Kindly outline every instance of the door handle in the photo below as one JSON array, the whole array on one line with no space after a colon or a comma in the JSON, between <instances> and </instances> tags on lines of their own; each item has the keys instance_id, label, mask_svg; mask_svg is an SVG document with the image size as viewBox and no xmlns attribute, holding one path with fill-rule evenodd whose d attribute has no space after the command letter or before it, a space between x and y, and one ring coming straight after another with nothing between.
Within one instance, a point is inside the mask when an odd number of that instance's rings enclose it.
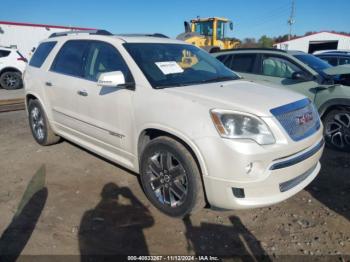
<instances>
[{"instance_id":1,"label":"door handle","mask_svg":"<svg viewBox=\"0 0 350 262\"><path fill-rule=\"evenodd\" d=\"M78 93L77 94L81 96L85 96L84 97L88 96L88 93L84 90L80 90L76 92Z\"/></svg>"},{"instance_id":2,"label":"door handle","mask_svg":"<svg viewBox=\"0 0 350 262\"><path fill-rule=\"evenodd\" d=\"M45 85L51 87L53 86L51 82L45 82Z\"/></svg>"}]
</instances>

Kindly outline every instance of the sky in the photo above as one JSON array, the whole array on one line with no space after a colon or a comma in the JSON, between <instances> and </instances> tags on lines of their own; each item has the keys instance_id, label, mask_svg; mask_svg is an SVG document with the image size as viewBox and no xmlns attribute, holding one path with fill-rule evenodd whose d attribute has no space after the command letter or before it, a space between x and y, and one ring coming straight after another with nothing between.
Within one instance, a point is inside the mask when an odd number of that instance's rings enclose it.
<instances>
[{"instance_id":1,"label":"sky","mask_svg":"<svg viewBox=\"0 0 350 262\"><path fill-rule=\"evenodd\" d=\"M249 37L258 38L263 35L274 36L287 34L289 30L287 23L290 14L291 0L203 0L199 1L181 0L102 0L98 1L80 0L58 0L54 1L40 0L17 0L15 11L3 12L3 10L13 10L14 4L10 1L2 1L1 5L0 20L7 21L74 26L105 29L115 33L162 33L174 38L184 31L183 22L192 18L216 16L226 17L234 21L234 31L229 35L242 39ZM350 0L295 0L295 18L296 22L293 28L293 34L302 35L308 31L314 31L333 30L350 32Z\"/></svg>"}]
</instances>

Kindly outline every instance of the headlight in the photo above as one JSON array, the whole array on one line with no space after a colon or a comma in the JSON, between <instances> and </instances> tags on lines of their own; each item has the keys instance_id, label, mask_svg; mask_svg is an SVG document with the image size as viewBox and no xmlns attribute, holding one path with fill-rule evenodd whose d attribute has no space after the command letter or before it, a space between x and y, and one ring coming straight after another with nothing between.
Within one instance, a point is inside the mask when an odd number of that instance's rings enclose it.
<instances>
[{"instance_id":1,"label":"headlight","mask_svg":"<svg viewBox=\"0 0 350 262\"><path fill-rule=\"evenodd\" d=\"M249 139L253 140L262 145L273 144L275 143L275 139L268 127L259 117L249 114L245 113L223 110L214 109L210 111L212 119L217 130L221 137L235 139Z\"/></svg>"}]
</instances>

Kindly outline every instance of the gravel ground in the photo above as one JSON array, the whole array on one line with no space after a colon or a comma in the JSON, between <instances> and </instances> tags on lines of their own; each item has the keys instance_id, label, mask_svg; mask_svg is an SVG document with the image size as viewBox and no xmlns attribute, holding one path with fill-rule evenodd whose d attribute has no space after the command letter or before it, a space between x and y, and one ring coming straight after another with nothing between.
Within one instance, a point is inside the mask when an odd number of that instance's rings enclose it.
<instances>
[{"instance_id":1,"label":"gravel ground","mask_svg":"<svg viewBox=\"0 0 350 262\"><path fill-rule=\"evenodd\" d=\"M296 258L310 259L313 254L317 259L341 261L350 261L350 154L341 153L327 149L322 159L322 170L317 179L304 190L292 198L279 204L266 208L242 211L215 211L207 209L185 220L172 219L160 213L148 202L141 189L136 175L66 141L50 147L42 147L35 143L30 134L24 111L0 113L0 173L1 177L0 190L0 254L10 253L14 255L25 254L37 255L42 254L70 255L91 254L131 254L174 255L213 254L227 257L244 255L252 261L259 260L259 255L268 255L267 259L275 259L282 255L303 255Z\"/></svg>"}]
</instances>

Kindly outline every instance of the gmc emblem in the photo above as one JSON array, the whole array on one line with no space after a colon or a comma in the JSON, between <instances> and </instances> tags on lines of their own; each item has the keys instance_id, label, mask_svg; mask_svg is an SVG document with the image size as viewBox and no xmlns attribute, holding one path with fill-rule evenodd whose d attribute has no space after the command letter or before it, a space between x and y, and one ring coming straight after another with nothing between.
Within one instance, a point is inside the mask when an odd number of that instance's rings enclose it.
<instances>
[{"instance_id":1,"label":"gmc emblem","mask_svg":"<svg viewBox=\"0 0 350 262\"><path fill-rule=\"evenodd\" d=\"M313 120L313 116L312 112L308 112L302 115L303 116L298 116L296 117L296 121L298 125L303 125Z\"/></svg>"}]
</instances>

